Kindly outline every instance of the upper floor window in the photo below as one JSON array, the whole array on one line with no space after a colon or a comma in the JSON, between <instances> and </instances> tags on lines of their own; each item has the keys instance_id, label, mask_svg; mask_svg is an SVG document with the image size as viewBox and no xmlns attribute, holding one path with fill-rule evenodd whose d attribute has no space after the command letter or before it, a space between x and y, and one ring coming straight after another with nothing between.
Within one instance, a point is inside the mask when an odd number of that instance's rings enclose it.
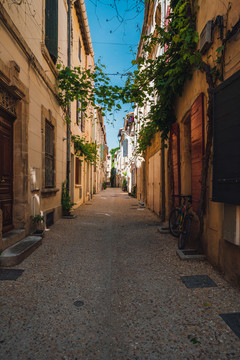
<instances>
[{"instance_id":1,"label":"upper floor window","mask_svg":"<svg viewBox=\"0 0 240 360\"><path fill-rule=\"evenodd\" d=\"M46 120L45 125L45 186L46 188L50 187L54 187L54 159L54 127L51 123Z\"/></svg>"},{"instance_id":2,"label":"upper floor window","mask_svg":"<svg viewBox=\"0 0 240 360\"><path fill-rule=\"evenodd\" d=\"M45 44L54 63L56 63L58 54L58 0L45 0Z\"/></svg>"},{"instance_id":3,"label":"upper floor window","mask_svg":"<svg viewBox=\"0 0 240 360\"><path fill-rule=\"evenodd\" d=\"M78 50L78 56L80 63L81 61L81 53L82 47L80 38L79 37Z\"/></svg>"}]
</instances>

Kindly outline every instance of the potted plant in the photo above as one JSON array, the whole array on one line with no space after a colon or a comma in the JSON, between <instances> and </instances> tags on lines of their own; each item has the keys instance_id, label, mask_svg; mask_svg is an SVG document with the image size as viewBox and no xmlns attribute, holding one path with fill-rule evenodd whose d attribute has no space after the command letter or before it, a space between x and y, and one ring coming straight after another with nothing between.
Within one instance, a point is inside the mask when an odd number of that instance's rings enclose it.
<instances>
[{"instance_id":1,"label":"potted plant","mask_svg":"<svg viewBox=\"0 0 240 360\"><path fill-rule=\"evenodd\" d=\"M34 225L35 229L34 233L32 234L36 235L43 236L45 231L45 229L44 216L42 214L38 214L34 216L32 216L32 221Z\"/></svg>"},{"instance_id":2,"label":"potted plant","mask_svg":"<svg viewBox=\"0 0 240 360\"><path fill-rule=\"evenodd\" d=\"M123 179L122 185L122 189L123 191L127 191L127 181L125 177Z\"/></svg>"},{"instance_id":3,"label":"potted plant","mask_svg":"<svg viewBox=\"0 0 240 360\"><path fill-rule=\"evenodd\" d=\"M62 185L62 194L61 198L62 212L63 217L74 217L71 213L72 207L73 209L74 204L71 200L70 198L69 191L66 186L66 182L63 182Z\"/></svg>"}]
</instances>

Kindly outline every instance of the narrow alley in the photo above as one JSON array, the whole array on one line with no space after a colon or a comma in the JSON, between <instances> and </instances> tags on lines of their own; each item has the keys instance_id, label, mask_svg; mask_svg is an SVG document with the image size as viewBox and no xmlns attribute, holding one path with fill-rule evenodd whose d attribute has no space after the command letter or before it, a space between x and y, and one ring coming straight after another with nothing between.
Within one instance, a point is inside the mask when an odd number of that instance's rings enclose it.
<instances>
[{"instance_id":1,"label":"narrow alley","mask_svg":"<svg viewBox=\"0 0 240 360\"><path fill-rule=\"evenodd\" d=\"M24 270L22 274L16 281L1 281L1 311L0 356L2 360L88 360L140 360L195 359L240 359L239 339L219 315L240 311L239 292L205 261L181 261L176 254L177 240L169 235L158 233L159 218L121 190L108 188L93 197L93 199L75 211L76 219L61 219L46 233L41 247L14 269ZM180 277L191 275L208 275L217 286L202 288L187 288Z\"/></svg>"}]
</instances>

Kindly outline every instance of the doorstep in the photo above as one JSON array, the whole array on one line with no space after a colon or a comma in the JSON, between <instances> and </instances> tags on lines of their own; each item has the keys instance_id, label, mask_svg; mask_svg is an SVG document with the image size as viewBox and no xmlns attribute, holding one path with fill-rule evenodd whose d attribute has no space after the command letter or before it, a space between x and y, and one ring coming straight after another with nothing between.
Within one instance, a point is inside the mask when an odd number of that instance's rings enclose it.
<instances>
[{"instance_id":1,"label":"doorstep","mask_svg":"<svg viewBox=\"0 0 240 360\"><path fill-rule=\"evenodd\" d=\"M183 250L177 249L177 253L181 260L197 260L201 261L202 260L206 260L206 255L204 254L199 253L197 250L193 249L185 249Z\"/></svg>"},{"instance_id":2,"label":"doorstep","mask_svg":"<svg viewBox=\"0 0 240 360\"><path fill-rule=\"evenodd\" d=\"M3 267L14 266L20 263L27 257L37 248L42 244L42 237L38 236L29 236L19 241L15 244L9 247L1 253L0 258L0 266Z\"/></svg>"},{"instance_id":3,"label":"doorstep","mask_svg":"<svg viewBox=\"0 0 240 360\"><path fill-rule=\"evenodd\" d=\"M8 232L3 234L2 241L3 249L6 249L18 242L24 238L25 238L26 234L26 233L25 229L13 229L9 231Z\"/></svg>"}]
</instances>

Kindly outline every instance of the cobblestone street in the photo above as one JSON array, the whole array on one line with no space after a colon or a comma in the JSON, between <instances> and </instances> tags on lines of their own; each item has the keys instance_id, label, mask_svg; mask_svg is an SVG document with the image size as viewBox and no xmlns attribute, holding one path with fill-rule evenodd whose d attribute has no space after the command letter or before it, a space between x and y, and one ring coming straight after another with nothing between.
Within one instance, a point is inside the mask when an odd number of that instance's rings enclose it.
<instances>
[{"instance_id":1,"label":"cobblestone street","mask_svg":"<svg viewBox=\"0 0 240 360\"><path fill-rule=\"evenodd\" d=\"M230 284L206 262L181 261L176 254L177 242L172 236L160 234L156 225L159 221L158 217L145 208L140 207L138 201L130 197L119 189L108 189L99 194L86 204L74 212L78 216L73 220L63 219L54 224L45 235L42 246L23 262L14 268L24 270L23 274L15 281L0 281L1 290L0 305L1 309L0 356L1 360L116 360L221 359L240 359L240 339L221 318L220 314L240 312L240 292ZM216 283L215 287L187 289L180 276L207 275Z\"/></svg>"}]
</instances>

